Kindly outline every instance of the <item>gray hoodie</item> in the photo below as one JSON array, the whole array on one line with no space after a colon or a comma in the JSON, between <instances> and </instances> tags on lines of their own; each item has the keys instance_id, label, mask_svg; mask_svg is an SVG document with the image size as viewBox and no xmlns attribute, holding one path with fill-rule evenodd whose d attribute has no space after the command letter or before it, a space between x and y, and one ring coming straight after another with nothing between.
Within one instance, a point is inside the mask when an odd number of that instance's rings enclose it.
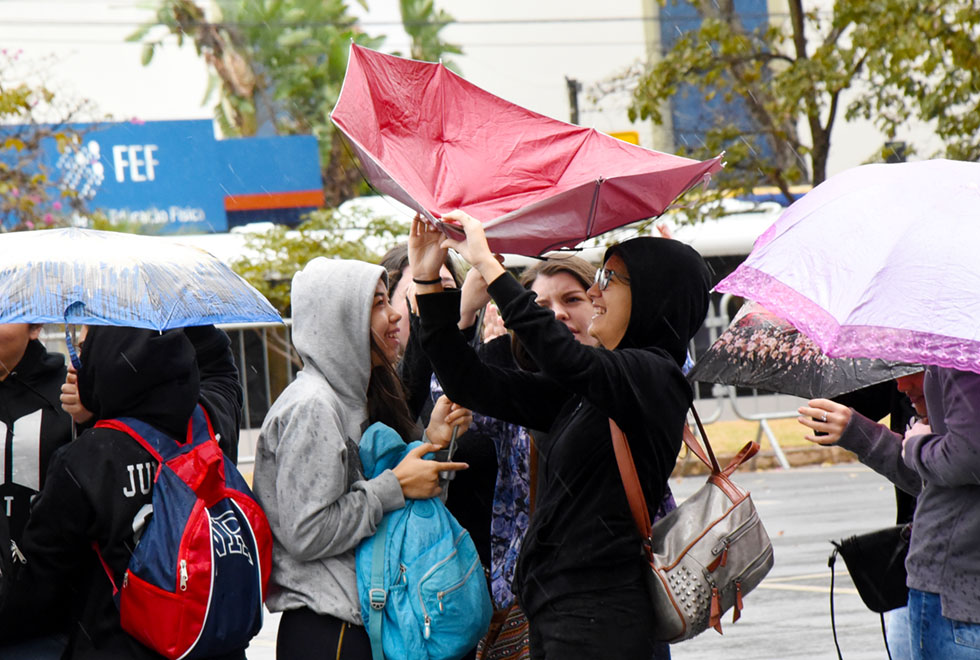
<instances>
[{"instance_id":1,"label":"gray hoodie","mask_svg":"<svg viewBox=\"0 0 980 660\"><path fill-rule=\"evenodd\" d=\"M852 417L838 444L856 453L862 462L886 477L905 491L917 496L910 546L906 562L909 586L921 591L940 594L943 616L959 621L980 623L980 450L980 374L932 366L926 369L924 391L932 433L909 437L902 457L902 437L856 413Z\"/></svg>"},{"instance_id":2,"label":"gray hoodie","mask_svg":"<svg viewBox=\"0 0 980 660\"><path fill-rule=\"evenodd\" d=\"M362 539L374 534L384 513L405 505L398 479L389 469L374 479L364 480L357 454L358 442L367 423L366 393L370 376L370 318L375 289L385 270L378 266L356 261L320 258L312 260L292 280L293 342L305 365L295 380L280 395L265 418L257 445L253 489L268 516L274 538L273 562L267 606L272 612L306 607L362 626L355 574L355 548Z\"/></svg>"}]
</instances>

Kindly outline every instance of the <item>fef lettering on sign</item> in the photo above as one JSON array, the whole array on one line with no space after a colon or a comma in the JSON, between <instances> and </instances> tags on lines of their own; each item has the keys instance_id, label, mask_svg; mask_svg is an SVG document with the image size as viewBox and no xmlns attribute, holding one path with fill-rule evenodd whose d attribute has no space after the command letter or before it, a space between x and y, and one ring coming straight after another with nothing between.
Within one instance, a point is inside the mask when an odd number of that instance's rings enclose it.
<instances>
[{"instance_id":1,"label":"fef lettering on sign","mask_svg":"<svg viewBox=\"0 0 980 660\"><path fill-rule=\"evenodd\" d=\"M214 550L218 556L223 557L229 554L236 554L243 555L250 564L254 565L251 555L241 533L241 525L234 511L227 511L217 516L209 515L212 525L212 536Z\"/></svg>"},{"instance_id":2,"label":"fef lettering on sign","mask_svg":"<svg viewBox=\"0 0 980 660\"><path fill-rule=\"evenodd\" d=\"M116 181L121 183L127 180L126 175L128 171L130 181L134 182L155 181L155 166L160 164L153 156L154 152L158 150L158 146L153 144L133 144L131 145L114 145L112 149L114 170Z\"/></svg>"}]
</instances>

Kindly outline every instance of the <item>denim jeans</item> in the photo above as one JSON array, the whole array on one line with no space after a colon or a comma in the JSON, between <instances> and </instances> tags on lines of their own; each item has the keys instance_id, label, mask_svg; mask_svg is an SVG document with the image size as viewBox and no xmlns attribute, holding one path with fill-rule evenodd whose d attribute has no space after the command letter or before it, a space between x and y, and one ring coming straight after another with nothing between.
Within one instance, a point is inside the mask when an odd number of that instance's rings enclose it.
<instances>
[{"instance_id":1,"label":"denim jeans","mask_svg":"<svg viewBox=\"0 0 980 660\"><path fill-rule=\"evenodd\" d=\"M937 594L910 589L908 606L910 625L912 658L916 660L980 660L980 624L957 621L943 617L941 610L940 596Z\"/></svg>"},{"instance_id":2,"label":"denim jeans","mask_svg":"<svg viewBox=\"0 0 980 660\"><path fill-rule=\"evenodd\" d=\"M908 611L908 607L902 607L884 613L887 644L892 660L911 660L910 624Z\"/></svg>"}]
</instances>

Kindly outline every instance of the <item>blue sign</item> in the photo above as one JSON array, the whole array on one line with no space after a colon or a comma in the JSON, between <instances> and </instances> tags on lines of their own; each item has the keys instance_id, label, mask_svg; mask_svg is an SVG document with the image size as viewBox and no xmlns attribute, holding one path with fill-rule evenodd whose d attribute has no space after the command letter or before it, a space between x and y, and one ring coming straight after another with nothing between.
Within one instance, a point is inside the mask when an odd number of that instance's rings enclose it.
<instances>
[{"instance_id":1,"label":"blue sign","mask_svg":"<svg viewBox=\"0 0 980 660\"><path fill-rule=\"evenodd\" d=\"M152 233L184 233L223 232L229 229L229 213L289 209L311 209L324 205L317 142L313 136L294 136L216 140L211 120L82 124L69 127L83 135L80 144L59 154L54 144L48 145L49 156L61 177L60 184L76 191L93 210L100 210L112 221L134 222L152 229Z\"/></svg>"}]
</instances>

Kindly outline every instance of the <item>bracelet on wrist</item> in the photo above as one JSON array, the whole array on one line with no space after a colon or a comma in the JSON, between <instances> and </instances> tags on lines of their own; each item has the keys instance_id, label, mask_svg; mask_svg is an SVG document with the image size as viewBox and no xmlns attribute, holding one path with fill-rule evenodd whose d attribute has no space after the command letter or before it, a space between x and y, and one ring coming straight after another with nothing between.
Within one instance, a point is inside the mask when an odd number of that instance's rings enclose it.
<instances>
[{"instance_id":1,"label":"bracelet on wrist","mask_svg":"<svg viewBox=\"0 0 980 660\"><path fill-rule=\"evenodd\" d=\"M442 278L428 279L422 279L414 277L411 279L414 283L422 285L433 285L442 283Z\"/></svg>"}]
</instances>

